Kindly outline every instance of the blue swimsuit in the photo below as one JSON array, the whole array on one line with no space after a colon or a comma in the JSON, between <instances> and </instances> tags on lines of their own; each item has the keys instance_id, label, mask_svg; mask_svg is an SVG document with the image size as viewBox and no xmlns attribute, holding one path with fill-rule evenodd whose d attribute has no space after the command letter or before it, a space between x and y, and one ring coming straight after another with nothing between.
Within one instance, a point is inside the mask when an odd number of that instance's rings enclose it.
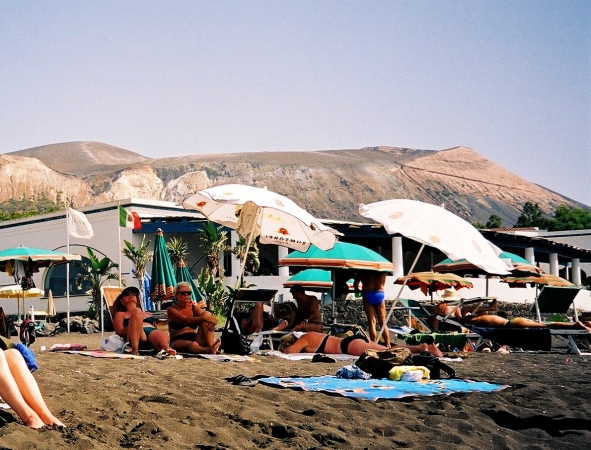
<instances>
[{"instance_id":1,"label":"blue swimsuit","mask_svg":"<svg viewBox=\"0 0 591 450\"><path fill-rule=\"evenodd\" d=\"M383 291L366 291L362 292L362 297L364 301L365 301L372 306L379 306L383 301L385 296Z\"/></svg>"}]
</instances>

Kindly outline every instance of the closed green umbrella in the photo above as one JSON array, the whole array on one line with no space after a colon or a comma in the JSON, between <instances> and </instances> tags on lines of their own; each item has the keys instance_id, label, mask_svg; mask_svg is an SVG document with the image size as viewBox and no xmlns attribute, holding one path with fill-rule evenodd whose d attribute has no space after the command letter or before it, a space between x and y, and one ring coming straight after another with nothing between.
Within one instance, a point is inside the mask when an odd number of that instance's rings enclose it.
<instances>
[{"instance_id":1,"label":"closed green umbrella","mask_svg":"<svg viewBox=\"0 0 591 450\"><path fill-rule=\"evenodd\" d=\"M169 299L173 297L174 289L176 285L176 279L175 274L165 242L162 230L158 228L156 235L151 275L152 281L150 297L154 302L161 302Z\"/></svg>"},{"instance_id":2,"label":"closed green umbrella","mask_svg":"<svg viewBox=\"0 0 591 450\"><path fill-rule=\"evenodd\" d=\"M302 285L305 289L313 291L321 291L330 290L333 284L330 271L322 269L311 268L303 270L287 279L282 286L286 288L291 287L297 284Z\"/></svg>"},{"instance_id":3,"label":"closed green umbrella","mask_svg":"<svg viewBox=\"0 0 591 450\"><path fill-rule=\"evenodd\" d=\"M206 308L206 302L200 290L195 283L186 265L185 261L181 258L177 266L175 275L177 283L186 282L190 284L192 292L191 296L191 300L197 303L200 308Z\"/></svg>"}]
</instances>

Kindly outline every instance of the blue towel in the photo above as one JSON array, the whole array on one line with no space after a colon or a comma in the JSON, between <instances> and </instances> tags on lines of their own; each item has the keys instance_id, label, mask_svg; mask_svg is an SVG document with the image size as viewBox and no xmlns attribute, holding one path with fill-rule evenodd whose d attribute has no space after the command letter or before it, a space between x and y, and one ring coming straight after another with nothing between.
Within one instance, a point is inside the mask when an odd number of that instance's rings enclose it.
<instances>
[{"instance_id":1,"label":"blue towel","mask_svg":"<svg viewBox=\"0 0 591 450\"><path fill-rule=\"evenodd\" d=\"M259 383L279 387L310 391L320 392L331 395L340 395L353 398L362 398L374 401L388 399L397 399L410 396L425 396L447 394L458 392L491 392L504 389L509 386L476 381L456 379L442 379L417 382L405 381L397 381L386 379L373 379L369 380L357 379L345 379L332 376L318 376L316 377L301 377L285 378L271 377L259 379Z\"/></svg>"},{"instance_id":2,"label":"blue towel","mask_svg":"<svg viewBox=\"0 0 591 450\"><path fill-rule=\"evenodd\" d=\"M20 352L24 359L28 368L32 372L38 370L38 365L37 365L35 356L32 350L24 345L20 343L16 343L15 348Z\"/></svg>"}]
</instances>

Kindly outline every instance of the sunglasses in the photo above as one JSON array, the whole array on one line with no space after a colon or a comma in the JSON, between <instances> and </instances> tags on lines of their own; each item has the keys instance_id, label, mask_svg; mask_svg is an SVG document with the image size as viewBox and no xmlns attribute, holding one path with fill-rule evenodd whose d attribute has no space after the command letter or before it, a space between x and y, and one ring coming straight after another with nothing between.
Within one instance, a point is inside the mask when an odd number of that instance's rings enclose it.
<instances>
[{"instance_id":1,"label":"sunglasses","mask_svg":"<svg viewBox=\"0 0 591 450\"><path fill-rule=\"evenodd\" d=\"M182 295L190 295L193 293L190 291L180 291L178 292L177 293L177 294Z\"/></svg>"}]
</instances>

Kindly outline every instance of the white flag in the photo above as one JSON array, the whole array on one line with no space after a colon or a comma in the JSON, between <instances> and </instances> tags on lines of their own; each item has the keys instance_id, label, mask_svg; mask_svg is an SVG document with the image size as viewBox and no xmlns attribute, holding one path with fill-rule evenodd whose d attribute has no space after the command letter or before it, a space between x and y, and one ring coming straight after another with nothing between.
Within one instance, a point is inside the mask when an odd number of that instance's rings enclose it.
<instances>
[{"instance_id":1,"label":"white flag","mask_svg":"<svg viewBox=\"0 0 591 450\"><path fill-rule=\"evenodd\" d=\"M94 235L93 229L85 214L71 208L68 208L69 213L68 226L68 231L69 235L75 237L85 239L91 239Z\"/></svg>"}]
</instances>

